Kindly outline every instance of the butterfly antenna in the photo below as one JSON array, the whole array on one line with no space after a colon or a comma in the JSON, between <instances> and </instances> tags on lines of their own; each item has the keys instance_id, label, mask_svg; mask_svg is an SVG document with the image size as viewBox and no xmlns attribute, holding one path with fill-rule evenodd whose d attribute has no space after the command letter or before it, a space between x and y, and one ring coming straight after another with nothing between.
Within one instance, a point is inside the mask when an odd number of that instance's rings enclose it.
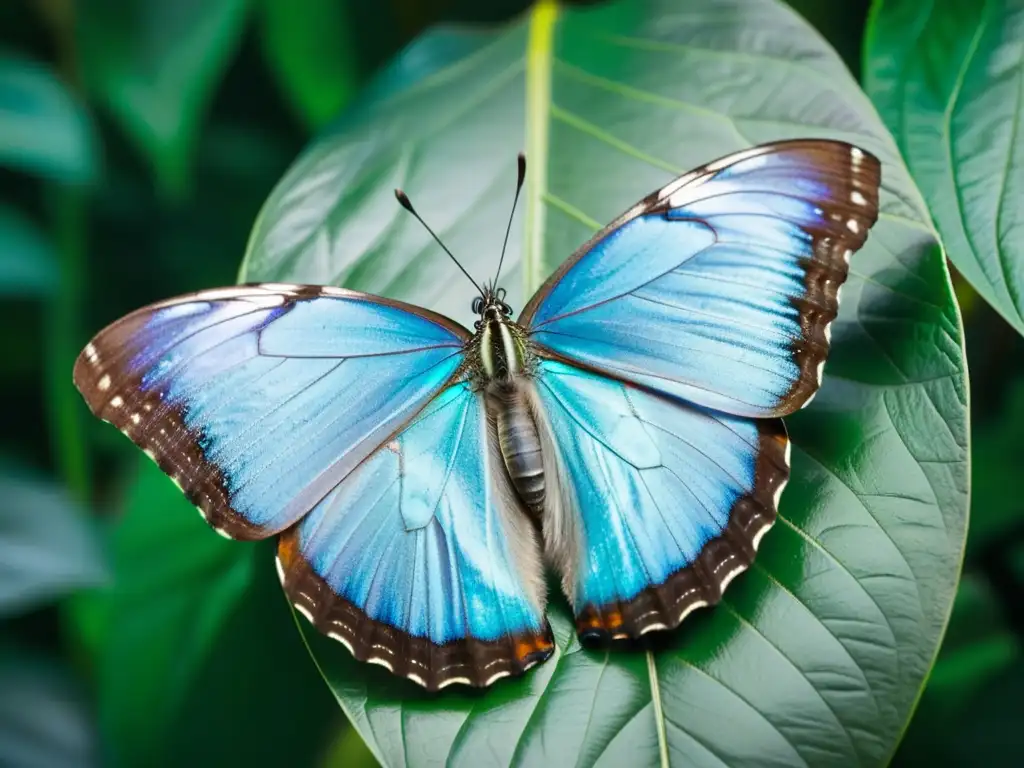
<instances>
[{"instance_id":1,"label":"butterfly antenna","mask_svg":"<svg viewBox=\"0 0 1024 768\"><path fill-rule=\"evenodd\" d=\"M477 289L480 295L484 295L484 291L461 264L433 230L431 229L413 207L407 195L403 190L396 188L395 193L396 198L401 205L414 216L433 238L444 251L450 257L463 273Z\"/></svg>"},{"instance_id":2,"label":"butterfly antenna","mask_svg":"<svg viewBox=\"0 0 1024 768\"><path fill-rule=\"evenodd\" d=\"M518 172L517 185L513 204L509 219L499 262L493 285L497 289L504 257L506 251L516 206L524 183L526 171L526 158L524 153L520 152L518 155Z\"/></svg>"}]
</instances>

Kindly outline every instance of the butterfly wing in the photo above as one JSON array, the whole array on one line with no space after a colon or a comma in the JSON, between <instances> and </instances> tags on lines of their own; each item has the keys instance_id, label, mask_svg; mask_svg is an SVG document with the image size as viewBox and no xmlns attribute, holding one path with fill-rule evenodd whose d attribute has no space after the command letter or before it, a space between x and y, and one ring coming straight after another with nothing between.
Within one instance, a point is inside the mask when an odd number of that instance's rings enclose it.
<instances>
[{"instance_id":1,"label":"butterfly wing","mask_svg":"<svg viewBox=\"0 0 1024 768\"><path fill-rule=\"evenodd\" d=\"M378 663L433 690L457 682L484 687L500 677L519 673L549 656L554 646L544 615L544 591L539 549L532 526L521 511L504 469L492 425L487 418L483 397L465 382L447 388L404 430L366 459L292 529L281 537L278 559L283 585L299 610L324 632L342 641L358 659Z\"/></svg>"},{"instance_id":2,"label":"butterfly wing","mask_svg":"<svg viewBox=\"0 0 1024 768\"><path fill-rule=\"evenodd\" d=\"M94 414L118 427L170 475L216 530L235 539L260 539L289 528L323 498L344 476L427 403L454 376L462 361L462 346L468 333L450 320L398 303L339 289L286 285L253 285L196 293L141 309L105 328L86 347L75 364L74 380Z\"/></svg>"},{"instance_id":3,"label":"butterfly wing","mask_svg":"<svg viewBox=\"0 0 1024 768\"><path fill-rule=\"evenodd\" d=\"M802 140L765 145L729 156L683 176L649 196L586 243L546 282L523 311L520 321L543 354L574 361L611 376L729 413L754 417L770 417L788 414L805 405L817 390L829 346L829 325L837 314L839 288L847 278L850 255L862 246L877 216L880 164L874 156L850 145L836 141Z\"/></svg>"},{"instance_id":4,"label":"butterfly wing","mask_svg":"<svg viewBox=\"0 0 1024 768\"><path fill-rule=\"evenodd\" d=\"M341 289L288 285L255 285L198 293L141 309L98 333L76 362L74 380L95 414L115 424L160 464L220 533L255 540L279 533L279 572L290 599L324 631L343 641L358 658L377 662L432 689L454 682L484 685L544 660L554 647L543 613L542 571L537 541L496 461L501 462L481 398L459 379L468 332L449 320L411 306Z\"/></svg>"},{"instance_id":5,"label":"butterfly wing","mask_svg":"<svg viewBox=\"0 0 1024 768\"><path fill-rule=\"evenodd\" d=\"M651 630L674 628L695 608L717 603L730 580L751 564L761 538L776 519L777 503L789 475L789 445L782 419L749 419L699 407L557 361L542 361L538 366L534 394L546 451L546 475L558 477L559 496L550 500L543 526L548 557L561 572L563 587L575 610L578 632L584 637L637 637Z\"/></svg>"}]
</instances>

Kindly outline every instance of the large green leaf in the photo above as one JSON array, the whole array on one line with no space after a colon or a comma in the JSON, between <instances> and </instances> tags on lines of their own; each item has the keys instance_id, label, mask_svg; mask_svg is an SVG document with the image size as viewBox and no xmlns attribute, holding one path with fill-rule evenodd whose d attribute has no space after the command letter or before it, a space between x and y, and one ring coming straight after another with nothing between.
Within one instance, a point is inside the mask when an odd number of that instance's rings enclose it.
<instances>
[{"instance_id":1,"label":"large green leaf","mask_svg":"<svg viewBox=\"0 0 1024 768\"><path fill-rule=\"evenodd\" d=\"M97 144L91 123L81 104L71 96L54 73L44 65L0 50L0 165L14 168L68 183L84 183L93 180L97 170Z\"/></svg>"},{"instance_id":2,"label":"large green leaf","mask_svg":"<svg viewBox=\"0 0 1024 768\"><path fill-rule=\"evenodd\" d=\"M896 138L913 175L924 193L950 259L978 292L1018 330L1024 334L1024 136L1019 129L1024 116L1024 4L999 0L876 0L869 23L865 67L865 87Z\"/></svg>"},{"instance_id":3,"label":"large green leaf","mask_svg":"<svg viewBox=\"0 0 1024 768\"><path fill-rule=\"evenodd\" d=\"M159 184L169 194L180 194L188 180L192 157L208 103L241 37L249 0L88 0L84 0L78 13L82 63L87 85L96 93L153 165Z\"/></svg>"},{"instance_id":4,"label":"large green leaf","mask_svg":"<svg viewBox=\"0 0 1024 768\"><path fill-rule=\"evenodd\" d=\"M377 668L355 663L341 646L307 629L307 642L330 687L381 762L390 765L826 765L883 764L893 751L930 667L950 611L963 548L967 513L967 396L958 312L928 215L891 138L833 51L792 10L771 0L624 0L574 11L545 1L509 27L489 32L437 31L422 38L389 66L330 133L310 148L272 193L254 229L241 278L342 284L418 303L469 322L472 288L393 199L390 189L400 184L473 274L484 280L493 273L512 194L516 151L525 146L530 161L522 226L515 227L505 274L514 307L598 226L683 170L755 143L797 136L830 136L854 141L883 159L883 211L866 247L853 262L823 389L809 409L788 420L794 442L792 482L783 497L780 522L766 539L754 568L735 583L721 607L696 614L680 631L661 638L656 651L597 653L579 648L562 600L550 610L559 648L552 659L522 679L501 682L484 694L451 691L433 697Z\"/></svg>"}]
</instances>

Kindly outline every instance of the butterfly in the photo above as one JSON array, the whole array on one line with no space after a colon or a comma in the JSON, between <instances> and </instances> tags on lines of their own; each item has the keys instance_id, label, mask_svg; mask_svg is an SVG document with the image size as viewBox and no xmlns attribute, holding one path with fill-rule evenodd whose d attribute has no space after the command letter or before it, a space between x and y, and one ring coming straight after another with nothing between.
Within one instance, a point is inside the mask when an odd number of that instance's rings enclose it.
<instances>
[{"instance_id":1,"label":"butterfly","mask_svg":"<svg viewBox=\"0 0 1024 768\"><path fill-rule=\"evenodd\" d=\"M105 328L85 347L74 367L74 381L94 414L118 427L166 472L218 533L238 540L277 538L277 566L284 589L297 610L361 661L375 662L434 691L456 682L479 687L524 671L551 656L555 645L546 615L545 567L557 573L583 641L629 638L677 627L692 610L718 602L729 583L753 561L789 477L790 445L782 418L808 404L820 386L842 284L878 213L880 161L862 149L838 141L798 140L767 144L728 156L681 176L637 203L572 254L513 319L498 279L478 290L473 331L441 315L399 301L335 287L257 283L199 292L141 308ZM526 165L521 155L516 201Z\"/></svg>"}]
</instances>

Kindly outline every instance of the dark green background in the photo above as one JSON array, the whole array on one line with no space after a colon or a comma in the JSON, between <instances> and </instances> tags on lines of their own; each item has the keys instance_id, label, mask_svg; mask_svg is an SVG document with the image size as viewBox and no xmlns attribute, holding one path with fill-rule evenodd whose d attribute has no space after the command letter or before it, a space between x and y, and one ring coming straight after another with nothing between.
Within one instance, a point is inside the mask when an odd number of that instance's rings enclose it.
<instances>
[{"instance_id":1,"label":"dark green background","mask_svg":"<svg viewBox=\"0 0 1024 768\"><path fill-rule=\"evenodd\" d=\"M233 281L260 205L299 152L380 66L429 25L440 20L502 21L521 11L527 3L384 0L370 4L333 0L209 2L208 57L176 62L161 101L140 104L130 98L132 77L152 77L173 24L139 25L145 0L17 0L0 4L0 71L51 75L73 95L63 110L67 125L31 146L0 151L0 241L1 375L6 410L0 432L0 505L36 517L48 546L33 554L39 588L0 621L0 764L39 765L135 764L344 765L373 764L311 662L269 568L245 569L267 559L258 546L242 564L216 536L186 564L162 559L168 542L202 524L164 494L163 482L118 434L88 418L70 385L70 365L81 346L105 323L149 301ZM955 280L965 325L972 394L973 483L972 530L953 620L915 718L895 759L896 764L993 765L1023 746L1020 725L1024 720L1024 510L1018 485L1024 445L1024 346L1019 335L962 280ZM867 2L800 0L793 5L819 28L857 76L861 71ZM215 575L218 588L245 590L230 615L194 615L191 598ZM171 615L192 616L188 631L153 642L146 627ZM169 133L141 131L131 118L144 109L166 121ZM33 269L10 265L1 258L17 246L37 254ZM156 516L164 523L140 543L136 521ZM123 583L111 574L144 571L147 580ZM118 661L129 656L145 661L120 675ZM4 519L0 510L0 574L4 573ZM125 552L152 567L132 569Z\"/></svg>"}]
</instances>

